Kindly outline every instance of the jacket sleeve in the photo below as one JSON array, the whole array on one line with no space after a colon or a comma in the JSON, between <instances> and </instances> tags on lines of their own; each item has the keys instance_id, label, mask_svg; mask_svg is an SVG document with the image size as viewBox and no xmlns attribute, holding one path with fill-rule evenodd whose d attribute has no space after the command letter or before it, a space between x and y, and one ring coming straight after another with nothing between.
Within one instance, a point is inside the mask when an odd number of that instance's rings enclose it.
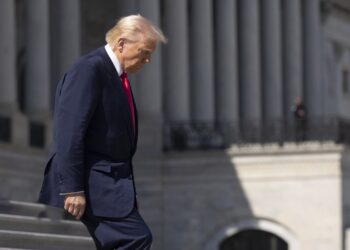
<instances>
[{"instance_id":1,"label":"jacket sleeve","mask_svg":"<svg viewBox=\"0 0 350 250\"><path fill-rule=\"evenodd\" d=\"M84 185L84 138L91 119L100 97L101 92L97 68L86 63L81 63L68 72L62 84L61 89L57 94L59 94L59 98L55 108L55 122L54 127L57 146L57 156L58 168L57 168L61 194L78 192L85 190Z\"/></svg>"}]
</instances>

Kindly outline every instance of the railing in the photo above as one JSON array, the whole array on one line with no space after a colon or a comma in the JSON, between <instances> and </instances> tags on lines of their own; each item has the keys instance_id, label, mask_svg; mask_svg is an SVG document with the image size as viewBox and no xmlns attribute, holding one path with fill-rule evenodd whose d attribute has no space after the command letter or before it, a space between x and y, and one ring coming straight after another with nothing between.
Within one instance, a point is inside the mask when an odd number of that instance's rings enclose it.
<instances>
[{"instance_id":1,"label":"railing","mask_svg":"<svg viewBox=\"0 0 350 250\"><path fill-rule=\"evenodd\" d=\"M212 124L206 123L173 123L164 125L164 151L175 150L210 149L221 149L226 148L234 144L245 144L258 143L262 144L269 143L277 143L281 145L286 142L319 141L333 141L339 143L350 144L350 120L331 118L316 118L303 121L289 120L291 121L279 120L271 120L260 123L256 121L226 122Z\"/></svg>"},{"instance_id":2,"label":"railing","mask_svg":"<svg viewBox=\"0 0 350 250\"><path fill-rule=\"evenodd\" d=\"M350 120L337 118L308 119L304 124L294 120L268 120L263 122L253 121L230 122L210 123L205 122L189 123L184 122L164 124L163 147L165 151L173 150L220 149L227 148L234 144L241 145L255 143L265 144L266 143L277 143L281 145L286 142L317 141L333 141L339 143L350 144ZM44 136L45 129L42 125L34 123L29 123L29 146L42 148L44 143ZM0 116L0 142L8 143L12 142L11 134L12 126L10 118Z\"/></svg>"}]
</instances>

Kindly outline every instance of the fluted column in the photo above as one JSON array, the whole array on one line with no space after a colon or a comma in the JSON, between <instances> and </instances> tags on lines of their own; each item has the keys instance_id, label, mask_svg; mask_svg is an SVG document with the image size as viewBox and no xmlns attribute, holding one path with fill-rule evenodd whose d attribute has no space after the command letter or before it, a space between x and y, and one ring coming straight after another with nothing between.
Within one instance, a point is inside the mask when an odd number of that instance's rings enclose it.
<instances>
[{"instance_id":1,"label":"fluted column","mask_svg":"<svg viewBox=\"0 0 350 250\"><path fill-rule=\"evenodd\" d=\"M320 8L320 0L309 0L307 1L303 1L304 13L304 70L304 84L306 104L306 108L308 115L310 119L316 118L321 118L323 112L322 99L321 56L321 31Z\"/></svg>"},{"instance_id":2,"label":"fluted column","mask_svg":"<svg viewBox=\"0 0 350 250\"><path fill-rule=\"evenodd\" d=\"M164 143L166 148L173 147L185 147L188 142L188 136L192 130L190 126L190 92L189 69L189 60L188 17L187 13L188 1L184 0L175 1L171 0L165 0L163 3L163 25L164 31L168 38L168 44L164 48L163 72L164 72L163 80L164 84L163 98L164 104L165 134Z\"/></svg>"},{"instance_id":3,"label":"fluted column","mask_svg":"<svg viewBox=\"0 0 350 250\"><path fill-rule=\"evenodd\" d=\"M216 94L215 98L216 104L216 117L225 134L225 138L229 137L229 139L233 140L237 139L238 133L239 111L238 88L238 75L237 62L238 58L237 49L237 32L236 11L237 5L236 0L217 0L215 3L215 44L215 84Z\"/></svg>"},{"instance_id":4,"label":"fluted column","mask_svg":"<svg viewBox=\"0 0 350 250\"><path fill-rule=\"evenodd\" d=\"M25 8L27 12L27 18L26 27L27 32L26 43L27 47L26 84L26 110L27 114L34 118L44 118L48 117L49 111L49 94L50 72L49 49L49 8L48 1L44 0L32 0L26 4Z\"/></svg>"},{"instance_id":5,"label":"fluted column","mask_svg":"<svg viewBox=\"0 0 350 250\"><path fill-rule=\"evenodd\" d=\"M1 55L0 60L1 64L0 71L0 103L1 113L10 113L14 112L18 109L17 98L17 90L16 67L16 38L15 31L16 33L15 14L15 2L12 0L5 0L0 2L0 33L3 34L0 40L0 53Z\"/></svg>"},{"instance_id":6,"label":"fluted column","mask_svg":"<svg viewBox=\"0 0 350 250\"><path fill-rule=\"evenodd\" d=\"M54 99L57 85L59 81L70 66L80 56L81 46L81 4L81 0L61 0L59 1L51 1L50 4L51 13L50 24L50 37L51 39L50 44L51 46L50 51L51 73L50 79L51 79L50 89L51 94L50 103L53 111ZM52 139L52 132L47 129L48 139Z\"/></svg>"},{"instance_id":7,"label":"fluted column","mask_svg":"<svg viewBox=\"0 0 350 250\"><path fill-rule=\"evenodd\" d=\"M16 59L16 34L15 11L15 1L11 0L5 0L0 2L0 34L3 34L0 40L0 86L0 111L1 121L0 125L1 129L0 136L0 140L11 142L18 145L25 146L27 145L27 123L25 117L19 113L19 107L17 98L17 94Z\"/></svg>"},{"instance_id":8,"label":"fluted column","mask_svg":"<svg viewBox=\"0 0 350 250\"><path fill-rule=\"evenodd\" d=\"M242 134L246 140L253 141L260 139L261 113L261 83L260 54L260 41L259 37L260 33L259 28L259 4L258 0L241 0L239 6L239 49L240 53L239 57L240 73L240 91L241 95L240 104L241 108L240 110L241 116Z\"/></svg>"},{"instance_id":9,"label":"fluted column","mask_svg":"<svg viewBox=\"0 0 350 250\"><path fill-rule=\"evenodd\" d=\"M281 29L280 25L281 21L281 15L280 0L262 0L261 4L262 12L262 48L261 46L262 54L262 74L263 114L264 127L263 134L264 139L270 141L270 140L274 141L280 139L281 134L282 110L282 70L281 63L282 65L281 46Z\"/></svg>"},{"instance_id":10,"label":"fluted column","mask_svg":"<svg viewBox=\"0 0 350 250\"><path fill-rule=\"evenodd\" d=\"M50 118L51 114L50 107L50 68L49 45L49 1L45 0L34 0L30 1L25 1L26 19L26 29L27 33L26 42L26 54L27 58L26 71L25 106L25 110L31 121L31 144L43 144L48 147L48 143L47 139L52 137L48 133L50 125Z\"/></svg>"},{"instance_id":11,"label":"fluted column","mask_svg":"<svg viewBox=\"0 0 350 250\"><path fill-rule=\"evenodd\" d=\"M128 1L122 0L115 0L116 6L116 12L119 18L120 17L121 17L137 13L139 13L135 10L137 10L137 5L136 1L138 1L138 0L126 0ZM139 1L139 2L143 2L141 1ZM141 12L140 14L142 14Z\"/></svg>"},{"instance_id":12,"label":"fluted column","mask_svg":"<svg viewBox=\"0 0 350 250\"><path fill-rule=\"evenodd\" d=\"M81 46L80 42L80 0L59 0L60 16L59 30L60 34L59 41L60 45L59 62L59 69L61 74L79 57L80 53Z\"/></svg>"},{"instance_id":13,"label":"fluted column","mask_svg":"<svg viewBox=\"0 0 350 250\"><path fill-rule=\"evenodd\" d=\"M140 144L143 145L142 151L149 151L160 152L162 147L162 119L163 121L162 112L162 78L161 45L159 45L152 56L151 61L137 76L134 87L137 97L136 101L139 113L140 129ZM139 13L150 20L154 24L160 28L160 9L159 0L150 0L148 1L139 1L138 6Z\"/></svg>"},{"instance_id":14,"label":"fluted column","mask_svg":"<svg viewBox=\"0 0 350 250\"><path fill-rule=\"evenodd\" d=\"M164 25L164 31L168 38L169 42L164 48L164 105L165 109L164 114L167 122L188 122L190 118L189 89L190 91L189 80L189 76L188 35L187 0L180 0L176 1L170 0L165 0L164 3L163 21Z\"/></svg>"},{"instance_id":15,"label":"fluted column","mask_svg":"<svg viewBox=\"0 0 350 250\"><path fill-rule=\"evenodd\" d=\"M213 28L212 5L212 0L190 0L190 45L191 91L191 115L194 122L205 122L209 124L214 121L214 74L213 51Z\"/></svg>"},{"instance_id":16,"label":"fluted column","mask_svg":"<svg viewBox=\"0 0 350 250\"><path fill-rule=\"evenodd\" d=\"M285 0L281 2L282 6L282 21L283 27L282 31L283 51L283 74L284 92L283 96L284 104L284 111L287 131L293 131L294 116L291 111L291 106L293 105L295 97L299 96L303 97L303 73L302 44L302 26L301 22L302 18L301 0Z\"/></svg>"},{"instance_id":17,"label":"fluted column","mask_svg":"<svg viewBox=\"0 0 350 250\"><path fill-rule=\"evenodd\" d=\"M51 1L51 5L50 7L52 11L51 26L51 44L51 93L51 97L54 97L55 92L58 81L73 62L80 56L81 46L81 28L80 17L81 19L80 10L80 0L62 0L58 1Z\"/></svg>"}]
</instances>

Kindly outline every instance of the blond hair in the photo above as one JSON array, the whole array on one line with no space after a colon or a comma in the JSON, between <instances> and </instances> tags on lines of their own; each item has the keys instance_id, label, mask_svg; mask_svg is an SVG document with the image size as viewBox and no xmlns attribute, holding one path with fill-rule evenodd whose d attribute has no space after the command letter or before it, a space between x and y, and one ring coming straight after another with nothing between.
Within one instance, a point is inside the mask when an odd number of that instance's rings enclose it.
<instances>
[{"instance_id":1,"label":"blond hair","mask_svg":"<svg viewBox=\"0 0 350 250\"><path fill-rule=\"evenodd\" d=\"M166 43L167 40L162 31L151 23L150 21L138 14L139 15L131 15L121 18L106 34L105 38L107 43L113 48L115 47L119 39L123 38L129 41L134 42L138 41L142 36L149 40L157 43L158 42Z\"/></svg>"}]
</instances>

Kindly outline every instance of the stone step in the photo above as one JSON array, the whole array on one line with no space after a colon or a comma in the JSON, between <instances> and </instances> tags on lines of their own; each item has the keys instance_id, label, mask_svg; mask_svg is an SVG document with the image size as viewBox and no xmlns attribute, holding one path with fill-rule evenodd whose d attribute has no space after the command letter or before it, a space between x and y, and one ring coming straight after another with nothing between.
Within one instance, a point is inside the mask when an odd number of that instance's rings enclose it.
<instances>
[{"instance_id":1,"label":"stone step","mask_svg":"<svg viewBox=\"0 0 350 250\"><path fill-rule=\"evenodd\" d=\"M87 236L89 235L85 227L82 223L77 221L57 220L53 220L46 218L38 218L18 215L0 214L0 229L6 230L35 232L42 233L49 233L66 235Z\"/></svg>"},{"instance_id":2,"label":"stone step","mask_svg":"<svg viewBox=\"0 0 350 250\"><path fill-rule=\"evenodd\" d=\"M40 204L27 202L8 200L0 200L0 213L7 214L20 215L38 217L45 217L47 213L47 206Z\"/></svg>"},{"instance_id":3,"label":"stone step","mask_svg":"<svg viewBox=\"0 0 350 250\"><path fill-rule=\"evenodd\" d=\"M29 152L20 153L12 150L0 150L0 199L17 200L32 202L36 202L40 190L43 177L47 154L32 154Z\"/></svg>"},{"instance_id":4,"label":"stone step","mask_svg":"<svg viewBox=\"0 0 350 250\"><path fill-rule=\"evenodd\" d=\"M47 206L43 204L27 202L22 201L6 200L1 200L0 198L0 213L18 215L31 216L39 218L47 217L53 219L59 219L63 218L68 219L74 219L73 217L66 213L65 213L63 209L58 208L50 206Z\"/></svg>"},{"instance_id":5,"label":"stone step","mask_svg":"<svg viewBox=\"0 0 350 250\"><path fill-rule=\"evenodd\" d=\"M0 166L3 168L0 170L13 171L17 171L21 170L20 174L29 175L27 176L36 175L42 175L43 173L44 166L46 162L48 155L43 153L41 154L37 154L29 152L23 152L23 153L11 150L0 150Z\"/></svg>"},{"instance_id":6,"label":"stone step","mask_svg":"<svg viewBox=\"0 0 350 250\"><path fill-rule=\"evenodd\" d=\"M0 250L26 250L28 249L24 249L22 248L23 249L17 248L10 248L4 247L0 247Z\"/></svg>"},{"instance_id":7,"label":"stone step","mask_svg":"<svg viewBox=\"0 0 350 250\"><path fill-rule=\"evenodd\" d=\"M44 233L37 233L20 231L4 230L0 229L0 247L5 248L11 248L47 250L84 250L95 249L93 241L90 237L79 236L63 235L52 234Z\"/></svg>"}]
</instances>

